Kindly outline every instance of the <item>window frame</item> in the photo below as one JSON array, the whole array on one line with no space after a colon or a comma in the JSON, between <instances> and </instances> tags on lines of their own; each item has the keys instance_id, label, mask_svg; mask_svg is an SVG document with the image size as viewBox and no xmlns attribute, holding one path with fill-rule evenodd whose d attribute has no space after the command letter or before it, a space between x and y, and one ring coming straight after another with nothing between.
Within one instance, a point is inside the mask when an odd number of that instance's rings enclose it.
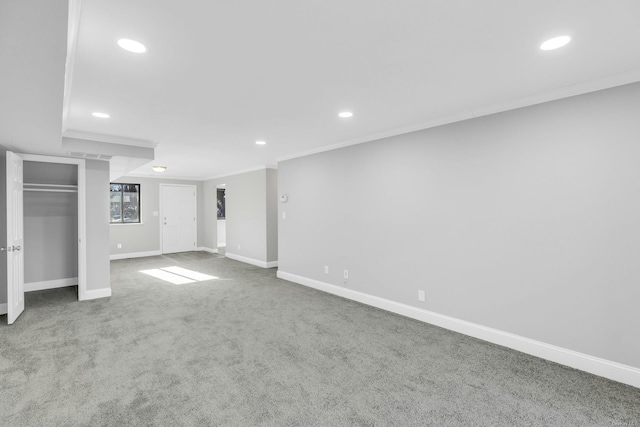
<instances>
[{"instance_id":1,"label":"window frame","mask_svg":"<svg viewBox=\"0 0 640 427\"><path fill-rule=\"evenodd\" d=\"M130 183L110 182L109 193L110 191L110 211L109 215L110 221L110 225L123 225L138 224L142 224L141 199L141 195L142 185L139 183ZM124 210L125 206L124 199L124 186L137 186L137 204L138 220L134 221L124 222ZM112 221L111 207L112 187L114 185L121 186L120 197L120 221Z\"/></svg>"}]
</instances>

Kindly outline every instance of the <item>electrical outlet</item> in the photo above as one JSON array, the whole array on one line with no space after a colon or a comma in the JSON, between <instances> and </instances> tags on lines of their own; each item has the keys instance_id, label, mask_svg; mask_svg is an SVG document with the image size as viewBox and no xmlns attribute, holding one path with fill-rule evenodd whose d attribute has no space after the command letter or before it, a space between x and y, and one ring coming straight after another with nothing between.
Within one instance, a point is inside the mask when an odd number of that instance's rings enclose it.
<instances>
[{"instance_id":1,"label":"electrical outlet","mask_svg":"<svg viewBox=\"0 0 640 427\"><path fill-rule=\"evenodd\" d=\"M118 249L122 248L122 244L120 243L118 243L117 246Z\"/></svg>"},{"instance_id":2,"label":"electrical outlet","mask_svg":"<svg viewBox=\"0 0 640 427\"><path fill-rule=\"evenodd\" d=\"M286 219L286 213L284 210L282 213L282 219Z\"/></svg>"},{"instance_id":3,"label":"electrical outlet","mask_svg":"<svg viewBox=\"0 0 640 427\"><path fill-rule=\"evenodd\" d=\"M418 290L418 300L421 302L425 302L426 300L425 291L423 290Z\"/></svg>"},{"instance_id":4,"label":"electrical outlet","mask_svg":"<svg viewBox=\"0 0 640 427\"><path fill-rule=\"evenodd\" d=\"M349 278L348 275L348 270L345 269L343 275L344 279L348 279Z\"/></svg>"},{"instance_id":5,"label":"electrical outlet","mask_svg":"<svg viewBox=\"0 0 640 427\"><path fill-rule=\"evenodd\" d=\"M241 249L241 245L239 243L237 246L238 251L242 250Z\"/></svg>"},{"instance_id":6,"label":"electrical outlet","mask_svg":"<svg viewBox=\"0 0 640 427\"><path fill-rule=\"evenodd\" d=\"M327 274L328 276L329 272L329 266L324 266L324 274Z\"/></svg>"}]
</instances>

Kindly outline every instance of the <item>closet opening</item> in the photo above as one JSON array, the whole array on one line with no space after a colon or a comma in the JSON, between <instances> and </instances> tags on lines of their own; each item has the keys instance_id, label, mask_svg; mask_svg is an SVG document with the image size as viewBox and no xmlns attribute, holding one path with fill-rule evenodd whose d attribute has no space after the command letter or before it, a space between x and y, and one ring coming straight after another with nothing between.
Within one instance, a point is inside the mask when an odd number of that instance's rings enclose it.
<instances>
[{"instance_id":1,"label":"closet opening","mask_svg":"<svg viewBox=\"0 0 640 427\"><path fill-rule=\"evenodd\" d=\"M24 280L24 292L78 285L78 198L77 165L24 161L24 195L23 204L24 226L24 261L25 265Z\"/></svg>"},{"instance_id":2,"label":"closet opening","mask_svg":"<svg viewBox=\"0 0 640 427\"><path fill-rule=\"evenodd\" d=\"M85 271L85 204L84 200L85 170L84 160L22 154L23 168L24 286L25 292L72 286L78 286L78 299L83 300L86 292Z\"/></svg>"}]
</instances>

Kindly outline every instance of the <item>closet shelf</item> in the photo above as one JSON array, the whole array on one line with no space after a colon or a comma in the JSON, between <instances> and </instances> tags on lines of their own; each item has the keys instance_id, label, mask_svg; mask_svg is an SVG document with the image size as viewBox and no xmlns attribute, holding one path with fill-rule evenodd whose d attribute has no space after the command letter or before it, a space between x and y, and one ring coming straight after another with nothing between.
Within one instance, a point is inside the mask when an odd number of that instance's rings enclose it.
<instances>
[{"instance_id":1,"label":"closet shelf","mask_svg":"<svg viewBox=\"0 0 640 427\"><path fill-rule=\"evenodd\" d=\"M24 183L23 185L26 187L46 187L67 188L73 188L77 189L77 185L58 184L30 183Z\"/></svg>"},{"instance_id":2,"label":"closet shelf","mask_svg":"<svg viewBox=\"0 0 640 427\"><path fill-rule=\"evenodd\" d=\"M52 192L77 192L78 185L56 184L51 184L29 183L23 183L24 191Z\"/></svg>"},{"instance_id":3,"label":"closet shelf","mask_svg":"<svg viewBox=\"0 0 640 427\"><path fill-rule=\"evenodd\" d=\"M24 191L37 192L60 192L77 193L77 189L60 189L40 188L24 188Z\"/></svg>"}]
</instances>

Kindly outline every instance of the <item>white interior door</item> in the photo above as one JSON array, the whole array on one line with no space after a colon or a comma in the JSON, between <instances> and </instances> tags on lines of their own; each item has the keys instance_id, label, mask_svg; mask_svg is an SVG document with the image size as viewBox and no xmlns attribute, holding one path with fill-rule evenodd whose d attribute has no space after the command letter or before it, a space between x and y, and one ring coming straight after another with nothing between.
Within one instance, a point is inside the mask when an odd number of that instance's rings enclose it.
<instances>
[{"instance_id":1,"label":"white interior door","mask_svg":"<svg viewBox=\"0 0 640 427\"><path fill-rule=\"evenodd\" d=\"M196 186L180 186L161 184L162 216L162 253L170 253L192 251L196 248Z\"/></svg>"},{"instance_id":2,"label":"white interior door","mask_svg":"<svg viewBox=\"0 0 640 427\"><path fill-rule=\"evenodd\" d=\"M7 305L8 323L12 324L24 310L24 258L23 247L24 243L23 226L23 159L17 155L8 151L6 172L7 176L7 245L6 250L7 258Z\"/></svg>"}]
</instances>

